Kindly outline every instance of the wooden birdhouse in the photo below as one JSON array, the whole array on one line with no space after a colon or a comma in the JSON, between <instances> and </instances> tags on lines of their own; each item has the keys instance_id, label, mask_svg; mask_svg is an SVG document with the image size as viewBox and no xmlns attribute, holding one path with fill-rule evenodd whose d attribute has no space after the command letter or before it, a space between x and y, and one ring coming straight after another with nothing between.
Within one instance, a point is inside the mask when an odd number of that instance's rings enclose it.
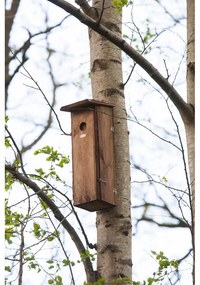
<instances>
[{"instance_id":1,"label":"wooden birdhouse","mask_svg":"<svg viewBox=\"0 0 200 285\"><path fill-rule=\"evenodd\" d=\"M114 157L114 146L113 109L114 105L109 104L103 101L99 101L86 99L63 107L62 106L61 111L71 112L72 154L73 180L73 193L74 205L89 211L97 211L115 206L114 187L115 187L114 176L114 166L115 162Z\"/></svg>"}]
</instances>

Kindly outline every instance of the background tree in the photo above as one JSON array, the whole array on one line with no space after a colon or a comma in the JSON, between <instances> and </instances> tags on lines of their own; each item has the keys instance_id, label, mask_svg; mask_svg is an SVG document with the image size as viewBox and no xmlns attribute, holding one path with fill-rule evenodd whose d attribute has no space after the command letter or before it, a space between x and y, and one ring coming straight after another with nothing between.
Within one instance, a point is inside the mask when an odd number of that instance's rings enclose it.
<instances>
[{"instance_id":1,"label":"background tree","mask_svg":"<svg viewBox=\"0 0 200 285\"><path fill-rule=\"evenodd\" d=\"M53 25L49 26L51 12L55 13L55 7L47 14L43 6L42 22L44 29L25 30L25 41L21 39L22 44L14 41L15 47L7 44L19 2L13 2L6 15L8 29L6 31L6 46L11 46L11 52L6 48L6 90L12 87L11 81L19 75L18 71L21 70L27 78L27 85L31 85L35 81L34 88L40 91L48 106L43 112L47 117L46 123L42 126L41 121L35 119L32 101L27 100L28 106L28 113L22 114L22 118L26 120L23 125L27 124L29 128L26 134L17 134L22 141L14 139L12 123L12 99L8 110L9 118L7 132L7 146L11 144L16 154L8 160L16 165L7 164L7 186L10 190L11 184L16 191L16 180L22 182L27 192L29 186L40 198L32 208L34 196L28 192L26 197L17 202L9 193L9 202L7 210L7 241L11 243L15 234L19 240L19 245L16 255L12 254L7 259L11 259L13 267L19 265L19 273L18 284L22 284L23 269L27 264L31 268L41 270L41 266L36 257L36 253L31 253L33 246L25 246L24 239L26 233L31 231L39 241L38 245L49 240L60 241L65 257L62 261L64 265L69 264L72 282L75 282L72 268L73 264L65 251L64 242L60 238L60 223L56 224L50 213L54 213L55 217L63 226L67 230L82 256L88 280L92 282L97 277L92 268L91 261L85 247L75 232L74 219L72 219L73 228L68 222L70 213L74 213L77 221L84 234L86 247L91 248L96 247L88 239L67 196L63 202L63 193L58 189L64 185L60 176L62 171L56 171L55 160L59 168L69 161L63 154L67 151L56 152L52 147L41 148L35 154L47 154L51 165L48 169L37 168L35 174L30 176L33 171L30 166L26 165L26 172L24 165L26 158L26 152L37 144L44 137L47 131L54 134L52 114L56 116L57 122L62 133L66 134L55 110L56 100L59 100L59 106L66 104L66 98L60 99L60 91L66 83L66 77L57 77L55 59L63 61L65 43L63 39L63 48L56 50L51 38L52 32L65 25L68 16L61 12L62 18ZM91 67L92 87L94 98L105 98L114 102L117 106L115 116L115 136L117 136L115 147L120 149L116 157L119 175L117 171L117 189L127 188L127 197L119 197L117 209L111 211L98 213L97 221L102 221L97 225L98 233L97 249L98 255L98 272L101 276L105 273L106 280L123 276L131 277L130 249L130 231L129 194L129 165L128 152L126 123L127 119L124 106L123 87L128 83L122 81L121 69L120 48L135 60L131 68L135 71L135 63L140 64L167 93L179 109L190 132L191 128L193 112L192 107L185 103L169 81L164 78L140 54L147 52L151 38L153 43L160 33L153 35L147 27L144 37L133 21L131 29L132 34L131 43L136 33L139 37L143 46L139 53L134 50L121 39L120 32L121 15L108 5L107 1L96 2L92 9L85 1L77 1L84 13L82 13L65 1L52 1L59 5L118 46L118 48L90 30L91 54ZM164 227L188 227L192 232L194 224L190 225L186 209L182 217L174 213L170 209L168 201L163 199L159 192L158 203L149 202L147 197L140 199L140 203L133 205L135 209L143 209L136 224L140 221L150 221ZM154 176L150 175L141 165L132 162L135 170L143 174L142 179L147 176L150 189L152 183L158 183L173 193L177 200L181 211L183 210L182 202L190 204L188 208L192 209L192 195L188 195L184 189L169 187L168 177L160 177L157 182ZM38 54L40 44L45 52L45 59L43 69L48 68L49 78L46 82L44 92L34 78L34 65L26 70L27 54L31 54L34 59L34 53ZM61 275L56 275L60 265L51 255L48 261L49 267L46 273L51 283L61 282ZM175 141L174 145L183 156L183 160L185 164L184 149L182 142L181 131L170 105L166 97L164 101L169 110L178 134L180 147ZM172 218L168 223L151 218L151 212L153 208L160 208ZM139 125L147 128L145 124L138 120L138 115L130 109L129 122L133 121ZM101 256L106 262L108 257L112 260L119 259L116 266L107 271L108 263L102 261ZM29 202L23 211L13 211L15 205L23 205L25 201ZM190 184L188 178L187 170L185 167L185 175L189 192ZM36 222L36 217L45 217L44 221ZM65 215L57 210L65 206ZM51 99L44 94L49 90L52 95ZM188 56L188 67L192 68L191 61ZM169 80L168 65L164 65ZM95 44L101 43L104 48L100 49ZM157 134L157 129L152 130L148 128L152 133ZM47 225L47 220L52 221L52 226ZM70 211L66 213L66 202ZM124 236L124 246L119 245L122 241ZM163 132L162 140L167 141ZM53 177L56 181L56 187L52 181ZM30 115L30 102L31 104L32 115ZM113 245L108 247L111 239ZM165 14L170 13L165 8ZM37 179L37 185L32 181ZM100 229L106 225L104 231ZM117 230L113 231L114 224ZM145 82L145 76L141 80ZM41 97L37 97L38 103ZM10 264L7 270L11 270ZM192 104L191 98L188 103ZM23 111L25 105L23 101ZM54 257L58 256L54 252Z\"/></svg>"}]
</instances>

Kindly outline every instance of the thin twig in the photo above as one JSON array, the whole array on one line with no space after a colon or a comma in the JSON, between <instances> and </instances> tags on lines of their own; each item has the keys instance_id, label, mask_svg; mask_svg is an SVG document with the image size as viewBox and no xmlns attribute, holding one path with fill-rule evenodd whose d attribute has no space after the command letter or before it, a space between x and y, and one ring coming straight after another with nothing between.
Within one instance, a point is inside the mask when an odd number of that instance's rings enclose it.
<instances>
[{"instance_id":1,"label":"thin twig","mask_svg":"<svg viewBox=\"0 0 200 285\"><path fill-rule=\"evenodd\" d=\"M170 144L176 148L180 151L182 150L176 145L170 141L165 139L157 134L146 126L139 122L137 118L134 114L130 108L132 115L133 115L135 120L131 119L126 119L129 121L135 122L136 123L144 128L154 135L161 140L165 142Z\"/></svg>"},{"instance_id":2,"label":"thin twig","mask_svg":"<svg viewBox=\"0 0 200 285\"><path fill-rule=\"evenodd\" d=\"M105 0L102 0L102 6L101 10L98 21L97 22L98 26L100 23L103 15L104 9Z\"/></svg>"},{"instance_id":3,"label":"thin twig","mask_svg":"<svg viewBox=\"0 0 200 285\"><path fill-rule=\"evenodd\" d=\"M129 75L125 82L124 84L123 82L123 86L125 86L127 84L131 77L136 65L138 64L135 62L134 61L134 65L132 67ZM156 36L148 45L144 47L144 49L141 53L141 55L143 55L147 49L158 37L159 35L160 37L161 33L165 32L163 31L158 34Z\"/></svg>"},{"instance_id":4,"label":"thin twig","mask_svg":"<svg viewBox=\"0 0 200 285\"><path fill-rule=\"evenodd\" d=\"M58 240L61 247L63 251L65 256L66 256L67 260L69 260L68 254L67 253L61 240L59 235L56 235L57 240ZM72 284L75 285L75 281L74 276L72 269L71 263L69 261L69 268L72 280ZM55 231L57 231L57 229L54 224L54 223L49 214L47 210L45 210L48 217Z\"/></svg>"},{"instance_id":5,"label":"thin twig","mask_svg":"<svg viewBox=\"0 0 200 285\"><path fill-rule=\"evenodd\" d=\"M20 234L21 240L19 252L19 272L18 285L22 285L23 268L24 262L23 264L24 248L24 226L22 222L21 223L20 227L21 225Z\"/></svg>"},{"instance_id":6,"label":"thin twig","mask_svg":"<svg viewBox=\"0 0 200 285\"><path fill-rule=\"evenodd\" d=\"M15 178L29 187L35 192L42 201L46 203L51 210L55 217L62 225L68 233L76 246L76 247L79 252L80 253L85 252L85 248L79 236L72 225L68 222L62 213L59 208L42 190L36 183L27 177L22 174L12 166L10 165L6 165L5 167L7 171L9 171ZM92 264L89 258L87 258L83 260L83 262L86 274L88 278L88 280L94 280L94 272Z\"/></svg>"},{"instance_id":7,"label":"thin twig","mask_svg":"<svg viewBox=\"0 0 200 285\"><path fill-rule=\"evenodd\" d=\"M97 25L96 21L82 12L74 6L68 2L63 0L46 0L61 8L75 17L83 24L87 26L104 37L118 47L134 60L139 65L146 71L149 75L162 89L169 97L173 103L177 108L183 120L194 121L194 112L189 104L187 104L180 94L177 91L172 84L171 85L152 64L145 58L141 55L123 39L118 35L105 27L101 24Z\"/></svg>"},{"instance_id":8,"label":"thin twig","mask_svg":"<svg viewBox=\"0 0 200 285\"><path fill-rule=\"evenodd\" d=\"M24 168L22 156L20 151L13 137L7 127L6 125L5 128L7 132L9 135L9 136L12 141L12 142L16 149L19 157L20 162L20 166L24 175L27 177L28 177L26 173Z\"/></svg>"},{"instance_id":9,"label":"thin twig","mask_svg":"<svg viewBox=\"0 0 200 285\"><path fill-rule=\"evenodd\" d=\"M69 203L73 213L74 213L74 214L81 229L83 235L85 239L85 241L87 245L90 249L94 249L95 248L96 250L96 245L89 242L88 238L81 222L77 213L78 212L76 212L71 200L63 193L55 187L44 178L34 174L31 174L31 176L39 177L42 180L47 184L54 190L67 199L68 203Z\"/></svg>"},{"instance_id":10,"label":"thin twig","mask_svg":"<svg viewBox=\"0 0 200 285\"><path fill-rule=\"evenodd\" d=\"M170 74L169 74L167 66L166 61L164 58L163 60L166 72L167 77L165 78L168 80L170 76Z\"/></svg>"},{"instance_id":11,"label":"thin twig","mask_svg":"<svg viewBox=\"0 0 200 285\"><path fill-rule=\"evenodd\" d=\"M179 127L170 108L168 102L168 100L166 100L166 104L167 106L173 121L176 127L177 132L181 148L182 160L183 162L185 175L187 186L189 197L190 209L191 213L191 217L192 227L190 227L192 236L192 241L194 247L194 222L193 211L192 206L193 208L192 201L192 196L191 189L190 185L188 172L187 169L187 165L186 161L184 148L180 132Z\"/></svg>"},{"instance_id":12,"label":"thin twig","mask_svg":"<svg viewBox=\"0 0 200 285\"><path fill-rule=\"evenodd\" d=\"M37 82L32 76L25 66L23 64L22 67L25 71L29 77L34 83L37 86L38 90L39 91L40 91L51 110L55 116L58 123L60 129L64 135L70 136L71 134L66 133L62 128L60 121L57 114L54 109L51 105L47 98L47 97L43 91L40 86ZM18 58L18 57L15 58L18 60L21 64L21 62Z\"/></svg>"}]
</instances>

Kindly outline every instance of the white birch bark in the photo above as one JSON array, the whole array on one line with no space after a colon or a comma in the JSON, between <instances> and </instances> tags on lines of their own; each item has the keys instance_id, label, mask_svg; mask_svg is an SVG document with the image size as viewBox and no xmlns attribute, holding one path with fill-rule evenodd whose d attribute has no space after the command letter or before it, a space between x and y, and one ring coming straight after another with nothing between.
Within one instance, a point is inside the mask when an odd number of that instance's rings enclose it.
<instances>
[{"instance_id":1,"label":"white birch bark","mask_svg":"<svg viewBox=\"0 0 200 285\"><path fill-rule=\"evenodd\" d=\"M194 109L195 105L195 21L195 14L194 16L195 10L195 5L194 0L188 0L187 7L187 16L188 20L187 21L187 103L191 104ZM195 199L194 184L195 171L194 164L195 159L194 146L194 122L192 121L185 121L186 134L187 138L188 158L189 167L190 175L190 181L192 192L192 200L193 216L195 213L195 207L194 203Z\"/></svg>"},{"instance_id":2,"label":"white birch bark","mask_svg":"<svg viewBox=\"0 0 200 285\"><path fill-rule=\"evenodd\" d=\"M90 30L89 35L90 40L91 62L91 72L92 90L93 98L97 100L103 100L115 104L114 113L114 133L115 171L116 207L108 210L99 211L97 214L97 270L99 277L105 278L106 284L119 277L127 277L131 278L132 269L131 252L131 238L132 240L131 227L130 200L130 173L129 150L128 134L123 86L121 56L121 50L110 42L94 31ZM105 26L120 35L121 33L121 14L115 12L111 5L111 1L106 0L104 4L104 9L101 21ZM93 1L93 5L99 13L102 8L102 0Z\"/></svg>"},{"instance_id":3,"label":"white birch bark","mask_svg":"<svg viewBox=\"0 0 200 285\"><path fill-rule=\"evenodd\" d=\"M192 105L195 110L195 0L187 0L187 103ZM192 210L191 208L192 218L192 235L193 257L194 255L193 262L193 284L195 285L195 127L194 120L190 121L184 120L185 127L187 143L188 161L190 178L191 204Z\"/></svg>"}]
</instances>

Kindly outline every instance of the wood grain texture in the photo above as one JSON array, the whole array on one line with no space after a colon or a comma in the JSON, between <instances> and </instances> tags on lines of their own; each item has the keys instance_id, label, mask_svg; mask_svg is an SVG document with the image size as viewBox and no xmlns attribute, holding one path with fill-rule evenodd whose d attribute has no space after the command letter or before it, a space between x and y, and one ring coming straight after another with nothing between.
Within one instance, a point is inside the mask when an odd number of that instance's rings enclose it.
<instances>
[{"instance_id":1,"label":"wood grain texture","mask_svg":"<svg viewBox=\"0 0 200 285\"><path fill-rule=\"evenodd\" d=\"M72 152L73 174L73 193L74 205L81 208L91 211L96 211L115 206L114 191L114 157L113 126L112 107L103 105L94 105L93 108L77 110L71 113L72 123Z\"/></svg>"},{"instance_id":2,"label":"wood grain texture","mask_svg":"<svg viewBox=\"0 0 200 285\"><path fill-rule=\"evenodd\" d=\"M81 204L86 202L91 201L96 199L96 165L95 144L94 115L94 111L93 110L89 111L85 111L77 112L72 113L72 145L73 167L73 184L74 204ZM80 130L80 126L83 121L86 125L84 130Z\"/></svg>"},{"instance_id":3,"label":"wood grain texture","mask_svg":"<svg viewBox=\"0 0 200 285\"><path fill-rule=\"evenodd\" d=\"M100 185L100 199L109 203L114 204L114 186L115 188L114 181L114 154L113 127L113 123L112 108L104 106L97 106L96 109L98 125L97 131L98 133L98 137L97 141L98 145L99 172L99 176L98 180Z\"/></svg>"}]
</instances>

